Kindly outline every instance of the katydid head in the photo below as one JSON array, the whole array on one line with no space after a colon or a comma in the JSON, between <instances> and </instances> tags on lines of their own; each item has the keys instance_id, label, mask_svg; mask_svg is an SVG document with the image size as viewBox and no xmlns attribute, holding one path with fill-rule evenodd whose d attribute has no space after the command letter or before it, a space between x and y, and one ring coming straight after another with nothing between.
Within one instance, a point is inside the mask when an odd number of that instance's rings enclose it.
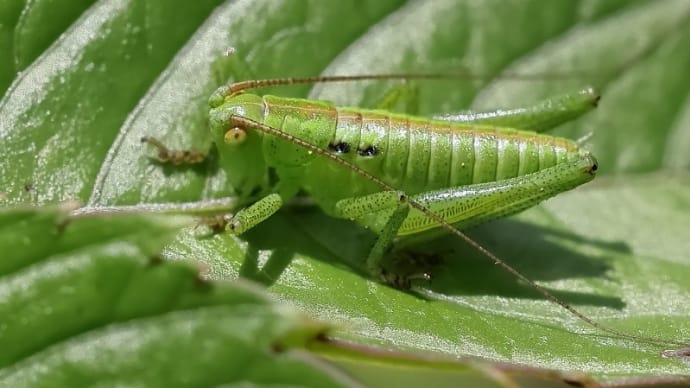
<instances>
[{"instance_id":1,"label":"katydid head","mask_svg":"<svg viewBox=\"0 0 690 388\"><path fill-rule=\"evenodd\" d=\"M242 94L219 97L223 92L222 87L209 100L210 109L209 116L211 134L218 150L219 162L230 183L234 188L238 196L249 199L264 194L270 190L268 172L262 150L262 136L260 132L247 128L237 127L232 121L232 117L239 116L256 121L262 121L263 113L263 103L260 96L249 94Z\"/></svg>"}]
</instances>

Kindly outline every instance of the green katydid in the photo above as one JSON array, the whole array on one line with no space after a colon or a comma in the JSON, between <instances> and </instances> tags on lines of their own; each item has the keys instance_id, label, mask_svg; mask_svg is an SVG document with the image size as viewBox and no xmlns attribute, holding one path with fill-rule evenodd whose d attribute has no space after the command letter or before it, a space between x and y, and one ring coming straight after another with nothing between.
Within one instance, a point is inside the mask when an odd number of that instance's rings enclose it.
<instances>
[{"instance_id":1,"label":"green katydid","mask_svg":"<svg viewBox=\"0 0 690 388\"><path fill-rule=\"evenodd\" d=\"M580 147L579 142L541 133L581 115L595 107L600 96L591 88L549 99L539 104L521 109L465 115L450 121L397 114L386 111L336 107L329 102L255 95L244 91L267 86L373 79L416 78L439 78L435 75L367 75L253 80L220 87L209 99L211 135L218 150L220 167L225 170L243 208L227 219L227 232L241 234L269 218L301 190L305 190L328 215L353 220L379 235L366 260L367 269L373 278L397 286L409 286L409 276L398 274L383 265L385 256L395 242L413 239L415 235L442 229L463 239L485 256L583 321L603 331L644 342L686 345L682 343L627 334L604 326L587 317L514 269L464 234L459 229L519 212L544 200L592 180L598 167L595 157ZM171 151L155 138L145 137L141 140L155 146L160 160L176 164L201 162L205 155L198 151Z\"/></svg>"}]
</instances>

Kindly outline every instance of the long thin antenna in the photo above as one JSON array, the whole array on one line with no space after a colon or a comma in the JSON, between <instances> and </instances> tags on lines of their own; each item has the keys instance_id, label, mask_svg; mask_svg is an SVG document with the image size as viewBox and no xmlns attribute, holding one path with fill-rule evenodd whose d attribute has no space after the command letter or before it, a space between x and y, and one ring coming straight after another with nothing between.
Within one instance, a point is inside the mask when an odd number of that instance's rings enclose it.
<instances>
[{"instance_id":1,"label":"long thin antenna","mask_svg":"<svg viewBox=\"0 0 690 388\"><path fill-rule=\"evenodd\" d=\"M517 80L544 80L555 79L559 80L570 79L577 79L588 75L584 72L570 73L526 74L517 74L503 73L496 75L490 75L474 74L467 72L457 72L453 73L408 73L386 74L371 74L339 76L322 76L300 77L274 78L241 81L233 83L227 86L225 93L227 96L237 94L244 91L258 88L274 86L282 86L302 84L344 82L370 80L440 80L457 79L490 81L496 78L507 78Z\"/></svg>"},{"instance_id":2,"label":"long thin antenna","mask_svg":"<svg viewBox=\"0 0 690 388\"><path fill-rule=\"evenodd\" d=\"M591 319L570 305L562 301L546 289L531 280L465 234L447 222L440 216L418 202L406 197L405 199L410 206L418 210L437 223L452 234L460 238L472 247L482 253L485 257L534 289L547 299L563 308L579 319L595 328L619 337L656 345L668 345L689 346L686 343L645 336L629 334L606 326ZM335 154L314 145L290 134L242 116L232 115L229 119L231 125L247 128L253 128L269 135L275 136L304 148L309 151L332 160L337 163L351 170L375 184L385 191L400 191L379 178L348 161L339 157Z\"/></svg>"}]
</instances>

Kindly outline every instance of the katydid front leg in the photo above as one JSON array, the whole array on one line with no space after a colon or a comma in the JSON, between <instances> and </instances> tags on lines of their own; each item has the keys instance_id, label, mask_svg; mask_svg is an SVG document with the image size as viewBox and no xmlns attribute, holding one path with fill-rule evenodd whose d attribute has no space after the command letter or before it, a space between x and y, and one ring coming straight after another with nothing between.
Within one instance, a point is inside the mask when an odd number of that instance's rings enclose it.
<instances>
[{"instance_id":1,"label":"katydid front leg","mask_svg":"<svg viewBox=\"0 0 690 388\"><path fill-rule=\"evenodd\" d=\"M224 224L227 231L233 234L237 235L241 234L262 222L274 214L283 206L284 202L279 194L274 193L266 196L249 206L239 211L235 215L225 214L220 222L215 218L212 219L213 223L209 225L215 230ZM172 150L167 147L157 139L153 137L146 136L141 139L142 142L150 144L157 148L158 152L157 158L164 163L171 163L175 165L188 164L195 164L203 162L206 157L206 153L192 150Z\"/></svg>"},{"instance_id":2,"label":"katydid front leg","mask_svg":"<svg viewBox=\"0 0 690 388\"><path fill-rule=\"evenodd\" d=\"M522 211L546 199L573 188L592 179L597 168L597 161L589 153L583 152L579 159L562 163L550 168L524 176L498 181L431 191L410 196L409 200L419 203L433 213L441 215L445 220L459 228L463 228ZM336 205L336 214L341 217L354 220L378 232L379 236L367 259L367 269L373 277L398 286L410 284L408 280L387 272L382 265L384 256L393 244L396 236L418 233L438 226L436 222L416 209L410 209L408 200L401 192L387 191L360 197L341 200Z\"/></svg>"},{"instance_id":3,"label":"katydid front leg","mask_svg":"<svg viewBox=\"0 0 690 388\"><path fill-rule=\"evenodd\" d=\"M228 220L226 230L231 233L237 235L241 234L262 222L274 214L283 206L284 202L279 194L274 193L266 196L249 206L239 211Z\"/></svg>"},{"instance_id":4,"label":"katydid front leg","mask_svg":"<svg viewBox=\"0 0 690 388\"><path fill-rule=\"evenodd\" d=\"M145 136L141 138L141 143L147 143L155 147L158 151L157 158L164 163L171 163L175 165L188 164L197 164L203 162L206 158L208 152L204 152L196 150L171 150L156 138L149 136Z\"/></svg>"}]
</instances>

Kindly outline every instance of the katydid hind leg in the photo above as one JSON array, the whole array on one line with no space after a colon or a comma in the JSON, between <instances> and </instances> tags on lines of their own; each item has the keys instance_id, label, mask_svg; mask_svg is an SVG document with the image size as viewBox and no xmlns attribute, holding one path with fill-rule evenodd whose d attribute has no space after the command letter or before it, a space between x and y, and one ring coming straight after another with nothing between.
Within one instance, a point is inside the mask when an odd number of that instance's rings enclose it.
<instances>
[{"instance_id":1,"label":"katydid hind leg","mask_svg":"<svg viewBox=\"0 0 690 388\"><path fill-rule=\"evenodd\" d=\"M410 200L437 214L442 214L445 221L462 228L519 212L544 200L592 179L596 164L594 158L585 153L583 159L563 164L525 176L496 182L492 182L432 191L411 196ZM341 200L335 207L340 217L353 219L377 232L379 236L367 259L367 268L372 275L395 285L405 285L410 282L404 278L406 274L394 274L390 268L383 269L384 257L392 247L395 237L423 232L438 226L434 221L416 209L411 212L401 210L410 208L406 198L401 192L390 191L376 193L361 197Z\"/></svg>"},{"instance_id":2,"label":"katydid hind leg","mask_svg":"<svg viewBox=\"0 0 690 388\"><path fill-rule=\"evenodd\" d=\"M484 112L467 112L459 114L450 114L433 117L440 120L455 122L497 126L539 132L544 132L552 129L564 123L578 118L596 107L600 97L599 93L592 87L587 87L575 92L553 97L538 102L530 106Z\"/></svg>"},{"instance_id":3,"label":"katydid hind leg","mask_svg":"<svg viewBox=\"0 0 690 388\"><path fill-rule=\"evenodd\" d=\"M593 179L597 166L597 160L589 154L584 154L581 159L564 163L527 175L494 182L489 182L432 191L411 196L411 200L422 205L433 213L443 215L444 221L452 224L460 229L517 213L556 195L574 188ZM437 226L436 222L419 211L413 211L402 226L399 233L403 235L422 232Z\"/></svg>"}]
</instances>

